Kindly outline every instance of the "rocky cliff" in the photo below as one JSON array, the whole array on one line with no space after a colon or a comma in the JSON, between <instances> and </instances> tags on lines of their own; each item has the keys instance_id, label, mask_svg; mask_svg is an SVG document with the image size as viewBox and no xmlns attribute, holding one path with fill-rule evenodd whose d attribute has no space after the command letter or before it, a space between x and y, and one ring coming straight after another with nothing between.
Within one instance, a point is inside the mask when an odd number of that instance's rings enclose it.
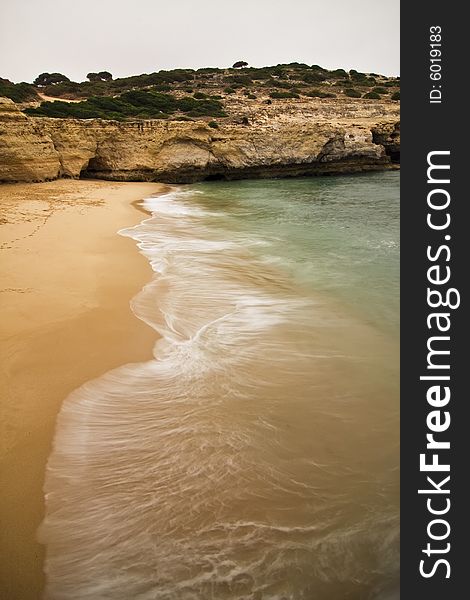
<instances>
[{"instance_id":1,"label":"rocky cliff","mask_svg":"<svg viewBox=\"0 0 470 600\"><path fill-rule=\"evenodd\" d=\"M396 102L347 99L327 99L292 100L260 106L256 109L235 111L237 116L220 123L218 128L213 128L205 121L174 121L155 120L128 122L100 120L56 119L24 116L9 99L0 99L0 182L41 181L64 177L93 177L116 180L137 180L171 182L190 182L208 179L225 179L353 172L393 168L399 160L399 106Z\"/></svg>"}]
</instances>

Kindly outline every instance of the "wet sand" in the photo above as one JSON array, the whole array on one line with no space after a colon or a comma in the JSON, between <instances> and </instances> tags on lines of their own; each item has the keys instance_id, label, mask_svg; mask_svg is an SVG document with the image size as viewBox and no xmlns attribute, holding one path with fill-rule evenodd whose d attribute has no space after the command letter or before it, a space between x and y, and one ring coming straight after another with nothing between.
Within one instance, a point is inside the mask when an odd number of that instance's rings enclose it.
<instances>
[{"instance_id":1,"label":"wet sand","mask_svg":"<svg viewBox=\"0 0 470 600\"><path fill-rule=\"evenodd\" d=\"M148 261L136 251L135 242L116 233L121 228L138 223L143 217L136 204L140 199L164 191L165 186L159 184L61 180L42 184L10 184L0 186L0 254L1 258L0 297L2 320L0 340L0 359L2 367L2 394L0 404L0 570L0 595L6 600L27 600L41 598L44 581L42 567L44 548L36 542L36 530L42 519L44 507L42 489L47 458L50 452L56 415L64 398L80 384L117 366L150 358L156 333L130 313L129 301L152 276Z\"/></svg>"}]
</instances>

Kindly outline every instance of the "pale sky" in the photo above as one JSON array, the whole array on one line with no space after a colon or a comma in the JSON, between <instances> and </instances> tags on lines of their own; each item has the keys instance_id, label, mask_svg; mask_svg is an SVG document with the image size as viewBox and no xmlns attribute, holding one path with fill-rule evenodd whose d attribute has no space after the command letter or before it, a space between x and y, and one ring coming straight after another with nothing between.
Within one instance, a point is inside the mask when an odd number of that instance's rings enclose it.
<instances>
[{"instance_id":1,"label":"pale sky","mask_svg":"<svg viewBox=\"0 0 470 600\"><path fill-rule=\"evenodd\" d=\"M175 68L228 67L238 60L246 60L251 66L264 66L292 62L318 64L326 68L341 68L395 75L399 75L399 0L92 0L0 0L0 76L16 82L31 81L41 72L61 72L76 81L85 80L87 72L106 70L119 77Z\"/></svg>"}]
</instances>

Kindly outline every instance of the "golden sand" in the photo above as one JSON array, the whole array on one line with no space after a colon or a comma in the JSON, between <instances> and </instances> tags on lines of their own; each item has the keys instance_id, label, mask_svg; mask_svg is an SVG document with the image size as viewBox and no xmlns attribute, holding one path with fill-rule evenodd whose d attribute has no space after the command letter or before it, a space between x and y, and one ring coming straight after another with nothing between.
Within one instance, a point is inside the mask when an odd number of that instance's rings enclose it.
<instances>
[{"instance_id":1,"label":"golden sand","mask_svg":"<svg viewBox=\"0 0 470 600\"><path fill-rule=\"evenodd\" d=\"M118 229L138 223L143 217L131 203L165 190L161 184L60 180L48 183L4 185L0 187L1 216L0 221L1 270L0 297L2 320L0 340L3 391L0 403L0 530L0 589L5 600L27 600L41 598L43 583L43 547L36 542L36 530L43 516L43 498L42 489L46 462L51 448L55 419L62 401L76 386L119 365L149 358L157 334L131 314L129 301L152 276L147 260L137 252L134 241L117 234Z\"/></svg>"}]
</instances>

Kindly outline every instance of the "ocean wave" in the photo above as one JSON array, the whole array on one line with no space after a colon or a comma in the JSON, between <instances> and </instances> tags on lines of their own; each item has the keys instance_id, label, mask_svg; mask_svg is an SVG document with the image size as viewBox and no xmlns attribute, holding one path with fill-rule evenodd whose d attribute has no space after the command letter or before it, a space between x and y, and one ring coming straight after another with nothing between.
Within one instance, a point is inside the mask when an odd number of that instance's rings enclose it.
<instances>
[{"instance_id":1,"label":"ocean wave","mask_svg":"<svg viewBox=\"0 0 470 600\"><path fill-rule=\"evenodd\" d=\"M49 459L45 483L46 515L38 536L46 546L47 599L52 600L127 600L258 599L275 600L338 599L355 590L357 598L365 598L380 584L396 578L398 552L396 511L389 498L395 476L388 455L390 422L383 419L388 391L380 384L363 382L371 361L360 357L378 354L377 338L361 330L364 339L359 350L355 326L297 286L290 276L253 249L270 242L238 230L230 233L213 225L222 215L197 206L197 194L190 190L179 190L145 201L153 216L120 234L133 238L152 266L154 277L130 303L135 315L159 332L152 361L122 366L78 388L64 402L58 419L53 451ZM363 433L365 423L374 424L365 440Z\"/></svg>"}]
</instances>

